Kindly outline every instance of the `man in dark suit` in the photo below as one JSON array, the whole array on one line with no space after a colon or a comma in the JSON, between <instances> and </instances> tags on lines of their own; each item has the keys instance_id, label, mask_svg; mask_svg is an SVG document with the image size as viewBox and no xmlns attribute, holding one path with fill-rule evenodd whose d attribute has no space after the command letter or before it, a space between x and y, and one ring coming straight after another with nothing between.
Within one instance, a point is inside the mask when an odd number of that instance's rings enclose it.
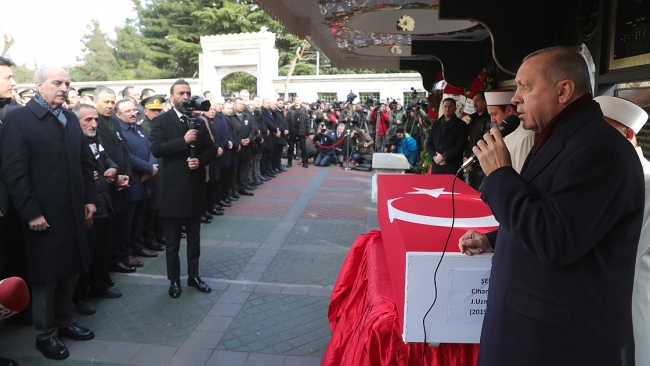
<instances>
[{"instance_id":1,"label":"man in dark suit","mask_svg":"<svg viewBox=\"0 0 650 366\"><path fill-rule=\"evenodd\" d=\"M126 190L129 186L130 178L132 174L128 148L124 142L119 121L113 115L116 100L114 91L105 87L98 87L93 91L94 103L99 115L97 132L108 155L112 161L118 165L119 171L111 187L111 194L113 206L113 216L111 221L112 229L112 255L110 271L125 273L136 272L135 266L141 267L143 262L133 259L125 263L119 259L118 251L122 229L123 216L127 208Z\"/></svg>"},{"instance_id":2,"label":"man in dark suit","mask_svg":"<svg viewBox=\"0 0 650 366\"><path fill-rule=\"evenodd\" d=\"M129 97L117 102L115 108L120 127L122 137L129 151L129 158L132 169L132 179L129 188L126 192L127 200L127 208L125 213L122 217L120 245L118 253L122 261L126 263L135 261L135 256L146 257L157 257L158 253L146 248L144 242L144 230L146 210L146 200L153 194L152 178L158 174L158 163L151 153L151 144L142 127L136 124L136 107Z\"/></svg>"},{"instance_id":3,"label":"man in dark suit","mask_svg":"<svg viewBox=\"0 0 650 366\"><path fill-rule=\"evenodd\" d=\"M590 78L585 60L574 48L554 47L538 51L526 57L516 75L517 90L512 100L526 129L538 135L520 175L511 167L510 155L500 132L494 128L473 148L487 177L481 197L491 208L500 225L499 230L483 235L471 230L458 241L461 251L471 255L494 250L487 309L483 324L478 365L633 365L635 350L633 335L631 301L637 249L644 209L644 181L642 169L635 150L622 135L614 132L604 119L599 105L592 100Z\"/></svg>"},{"instance_id":4,"label":"man in dark suit","mask_svg":"<svg viewBox=\"0 0 650 366\"><path fill-rule=\"evenodd\" d=\"M252 171L251 159L253 158L252 146L255 137L254 118L250 112L245 109L244 101L240 98L235 98L234 111L231 120L237 127L236 128L238 134L237 138L239 141L241 148L238 154L237 161L237 180L235 184L235 189L238 193L249 196L254 196L248 184Z\"/></svg>"},{"instance_id":5,"label":"man in dark suit","mask_svg":"<svg viewBox=\"0 0 650 366\"><path fill-rule=\"evenodd\" d=\"M280 172L286 172L286 170L281 162L282 154L285 147L287 147L289 130L288 123L284 115L284 102L282 98L278 98L277 102L272 102L272 107L275 121L277 126L280 131L280 136L276 139L274 156L273 159L273 164L274 169Z\"/></svg>"},{"instance_id":6,"label":"man in dark suit","mask_svg":"<svg viewBox=\"0 0 650 366\"><path fill-rule=\"evenodd\" d=\"M75 340L86 340L94 338L94 332L73 323L74 308L72 302L72 295L80 272L88 272L90 257L86 234L86 220L91 219L95 211L96 193L90 154L77 117L70 111L63 108L69 85L69 78L66 71L58 67L44 66L35 71L37 94L25 107L12 110L5 118L0 142L2 158L2 171L11 200L21 219L26 251L29 276L32 283L34 330L36 338L36 347L47 359L66 359L69 355L67 348L59 339L65 337Z\"/></svg>"},{"instance_id":7,"label":"man in dark suit","mask_svg":"<svg viewBox=\"0 0 650 366\"><path fill-rule=\"evenodd\" d=\"M160 180L160 175L156 174L152 179L153 192L151 197L147 201L147 208L145 216L144 243L146 248L155 251L164 251L163 228L158 214L159 202ZM151 123L152 119L161 114L165 97L152 95L143 99L141 103L144 109L144 118L137 122L142 128L145 135L150 141ZM146 87L143 92L147 89Z\"/></svg>"},{"instance_id":8,"label":"man in dark suit","mask_svg":"<svg viewBox=\"0 0 650 366\"><path fill-rule=\"evenodd\" d=\"M280 172L274 169L271 164L274 156L276 141L280 136L279 130L276 124L273 111L271 108L271 102L269 98L264 98L262 101L262 106L260 110L262 117L262 122L268 133L264 136L263 153L260 168L262 176L268 179L273 177Z\"/></svg>"},{"instance_id":9,"label":"man in dark suit","mask_svg":"<svg viewBox=\"0 0 650 366\"><path fill-rule=\"evenodd\" d=\"M169 294L173 299L181 296L179 252L181 232L181 225L185 225L187 237L188 285L206 293L212 290L199 276L200 238L201 217L206 211L206 188L205 183L206 173L205 169L217 154L217 148L201 119L197 121L198 129L189 129L189 119L183 112L183 100L191 96L191 90L188 83L181 79L173 84L170 91L173 108L152 120L151 141L153 155L159 159L161 170L161 196L166 198L160 202L159 214L164 228L167 250L166 256L167 266L167 275L170 282Z\"/></svg>"},{"instance_id":10,"label":"man in dark suit","mask_svg":"<svg viewBox=\"0 0 650 366\"><path fill-rule=\"evenodd\" d=\"M432 161L431 174L455 174L462 164L462 161L464 148L467 143L467 124L456 116L456 101L451 98L447 98L442 102L443 115L432 126L426 144L427 151Z\"/></svg>"}]
</instances>

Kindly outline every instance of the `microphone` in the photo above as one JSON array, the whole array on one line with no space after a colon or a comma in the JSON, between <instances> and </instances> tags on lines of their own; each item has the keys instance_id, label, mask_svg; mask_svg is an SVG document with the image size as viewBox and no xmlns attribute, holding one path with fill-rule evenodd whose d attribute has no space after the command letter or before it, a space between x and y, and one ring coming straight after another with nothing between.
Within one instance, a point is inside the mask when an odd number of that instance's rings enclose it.
<instances>
[{"instance_id":1,"label":"microphone","mask_svg":"<svg viewBox=\"0 0 650 366\"><path fill-rule=\"evenodd\" d=\"M24 281L18 277L11 277L0 281L0 320L6 319L16 314L22 310L28 305L30 297L28 289Z\"/></svg>"},{"instance_id":2,"label":"microphone","mask_svg":"<svg viewBox=\"0 0 650 366\"><path fill-rule=\"evenodd\" d=\"M517 129L520 125L520 121L518 117L514 115L510 115L504 119L501 124L497 127L501 133L504 138L509 134ZM465 170L476 160L476 156L473 152L470 157L462 164L458 172Z\"/></svg>"}]
</instances>

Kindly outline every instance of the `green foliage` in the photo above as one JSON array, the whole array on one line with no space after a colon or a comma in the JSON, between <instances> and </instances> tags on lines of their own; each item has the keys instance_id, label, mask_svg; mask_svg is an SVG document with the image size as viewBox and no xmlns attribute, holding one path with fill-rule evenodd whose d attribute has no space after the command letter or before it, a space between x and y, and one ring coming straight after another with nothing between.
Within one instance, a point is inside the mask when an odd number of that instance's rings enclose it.
<instances>
[{"instance_id":1,"label":"green foliage","mask_svg":"<svg viewBox=\"0 0 650 366\"><path fill-rule=\"evenodd\" d=\"M421 152L417 165L413 171L417 174L428 174L430 168L432 163L432 160L427 151L425 147ZM427 141L431 130L431 125L425 130L425 141Z\"/></svg>"},{"instance_id":2,"label":"green foliage","mask_svg":"<svg viewBox=\"0 0 650 366\"><path fill-rule=\"evenodd\" d=\"M27 64L17 65L12 67L12 71L14 72L14 76L16 83L20 84L29 83L34 83L34 78L35 70L28 67Z\"/></svg>"},{"instance_id":3,"label":"green foliage","mask_svg":"<svg viewBox=\"0 0 650 366\"><path fill-rule=\"evenodd\" d=\"M243 89L247 89L251 94L251 96L257 93L257 78L254 76L244 72L236 72L226 76L222 79L221 90L223 95L231 95L238 92Z\"/></svg>"}]
</instances>

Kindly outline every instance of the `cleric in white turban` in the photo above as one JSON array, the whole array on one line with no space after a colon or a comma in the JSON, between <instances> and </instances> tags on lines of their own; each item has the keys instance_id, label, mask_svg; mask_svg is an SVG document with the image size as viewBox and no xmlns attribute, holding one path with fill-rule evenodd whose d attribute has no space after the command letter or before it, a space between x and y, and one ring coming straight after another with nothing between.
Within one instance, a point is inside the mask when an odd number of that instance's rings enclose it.
<instances>
[{"instance_id":1,"label":"cleric in white turban","mask_svg":"<svg viewBox=\"0 0 650 366\"><path fill-rule=\"evenodd\" d=\"M642 229L639 241L637 252L632 300L633 332L634 330L636 365L650 365L650 224L648 223L650 215L650 162L644 156L641 148L636 145L636 136L648 120L648 115L643 109L631 102L622 98L606 96L600 96L593 99L599 103L604 115L605 120L628 139L636 149L643 168L645 183L645 203Z\"/></svg>"}]
</instances>

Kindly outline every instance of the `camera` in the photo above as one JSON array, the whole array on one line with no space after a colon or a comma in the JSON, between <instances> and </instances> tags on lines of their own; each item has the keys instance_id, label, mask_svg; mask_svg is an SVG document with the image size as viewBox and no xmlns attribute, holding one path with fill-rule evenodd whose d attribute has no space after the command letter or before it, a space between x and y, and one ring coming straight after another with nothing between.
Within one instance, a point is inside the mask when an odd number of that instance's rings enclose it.
<instances>
[{"instance_id":1,"label":"camera","mask_svg":"<svg viewBox=\"0 0 650 366\"><path fill-rule=\"evenodd\" d=\"M188 121L188 128L191 130L198 130L199 128L199 127L195 119L194 120L193 118Z\"/></svg>"},{"instance_id":2,"label":"camera","mask_svg":"<svg viewBox=\"0 0 650 366\"><path fill-rule=\"evenodd\" d=\"M368 97L366 101L365 105L369 108L373 106L374 106L375 102L376 102L372 97Z\"/></svg>"},{"instance_id":3,"label":"camera","mask_svg":"<svg viewBox=\"0 0 650 366\"><path fill-rule=\"evenodd\" d=\"M395 109L397 106L398 102L394 99L392 99L390 103L389 104L389 105L391 109Z\"/></svg>"},{"instance_id":4,"label":"camera","mask_svg":"<svg viewBox=\"0 0 650 366\"><path fill-rule=\"evenodd\" d=\"M324 133L328 130L327 129L323 127L323 128L320 129L321 134L322 133Z\"/></svg>"},{"instance_id":5,"label":"camera","mask_svg":"<svg viewBox=\"0 0 650 366\"><path fill-rule=\"evenodd\" d=\"M208 112L211 106L211 103L202 97L195 95L182 101L182 109L184 114L190 114L194 111L198 110L199 111Z\"/></svg>"},{"instance_id":6,"label":"camera","mask_svg":"<svg viewBox=\"0 0 650 366\"><path fill-rule=\"evenodd\" d=\"M347 99L346 104L352 104L357 97L357 95L352 92L352 89L348 95L347 94Z\"/></svg>"}]
</instances>

